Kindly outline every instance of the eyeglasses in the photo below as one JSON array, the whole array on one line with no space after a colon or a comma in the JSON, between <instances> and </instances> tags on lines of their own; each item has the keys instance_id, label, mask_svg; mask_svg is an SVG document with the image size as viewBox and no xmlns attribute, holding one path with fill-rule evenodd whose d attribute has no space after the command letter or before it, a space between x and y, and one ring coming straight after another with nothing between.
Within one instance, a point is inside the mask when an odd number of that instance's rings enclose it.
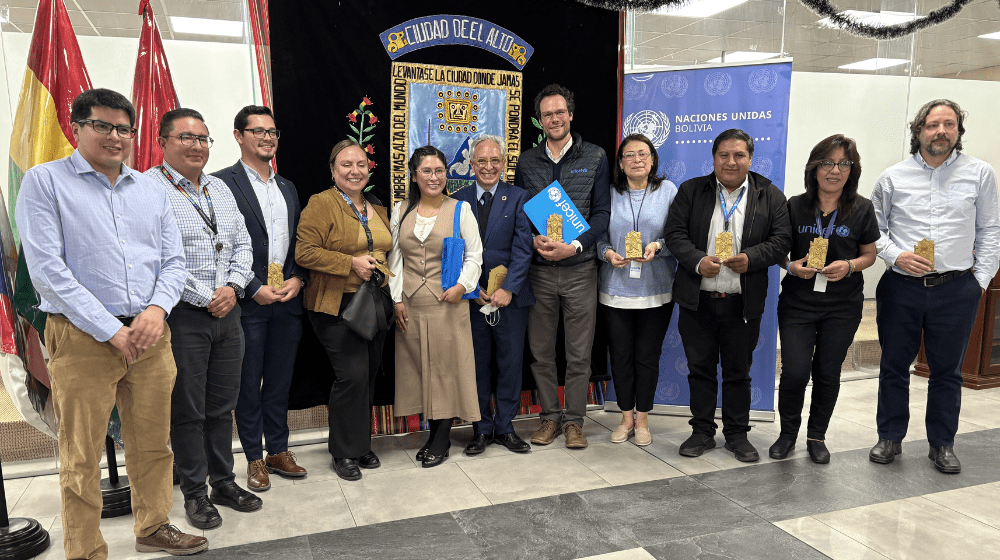
<instances>
[{"instance_id":1,"label":"eyeglasses","mask_svg":"<svg viewBox=\"0 0 1000 560\"><path fill-rule=\"evenodd\" d=\"M419 174L424 177L433 177L431 176L446 177L446 169L442 168L433 169L427 168L418 169Z\"/></svg>"},{"instance_id":2,"label":"eyeglasses","mask_svg":"<svg viewBox=\"0 0 1000 560\"><path fill-rule=\"evenodd\" d=\"M554 116L560 118L565 118L569 114L569 110L558 110L553 112L545 112L541 113L541 119L546 120L550 119Z\"/></svg>"},{"instance_id":3,"label":"eyeglasses","mask_svg":"<svg viewBox=\"0 0 1000 560\"><path fill-rule=\"evenodd\" d=\"M843 160L839 162L835 162L828 160L824 160L819 163L820 167L826 171L832 171L835 166L839 168L839 170L843 172L849 172L854 162L847 160Z\"/></svg>"},{"instance_id":4,"label":"eyeglasses","mask_svg":"<svg viewBox=\"0 0 1000 560\"><path fill-rule=\"evenodd\" d=\"M135 136L137 129L127 125L116 125L102 120L92 119L83 119L83 120L74 121L81 126L85 126L89 122L95 131L101 134L109 135L113 129L116 131L118 136L123 139L130 139Z\"/></svg>"},{"instance_id":5,"label":"eyeglasses","mask_svg":"<svg viewBox=\"0 0 1000 560\"><path fill-rule=\"evenodd\" d=\"M652 153L648 151L642 151L636 152L630 151L624 153L622 157L626 160L636 159L643 160L647 159Z\"/></svg>"},{"instance_id":6,"label":"eyeglasses","mask_svg":"<svg viewBox=\"0 0 1000 560\"><path fill-rule=\"evenodd\" d=\"M187 133L183 133L177 136L165 136L168 138L177 138L183 146L191 146L195 144L195 141L199 142L203 147L211 148L215 141L211 137L202 135L194 135Z\"/></svg>"},{"instance_id":7,"label":"eyeglasses","mask_svg":"<svg viewBox=\"0 0 1000 560\"><path fill-rule=\"evenodd\" d=\"M499 158L479 158L473 161L479 167L485 168L489 163L496 167L498 167L504 162Z\"/></svg>"},{"instance_id":8,"label":"eyeglasses","mask_svg":"<svg viewBox=\"0 0 1000 560\"><path fill-rule=\"evenodd\" d=\"M280 132L282 131L273 128L271 129L266 129L259 127L251 129L247 128L242 129L243 132L251 132L255 138L262 139L268 136L276 139L280 138Z\"/></svg>"}]
</instances>

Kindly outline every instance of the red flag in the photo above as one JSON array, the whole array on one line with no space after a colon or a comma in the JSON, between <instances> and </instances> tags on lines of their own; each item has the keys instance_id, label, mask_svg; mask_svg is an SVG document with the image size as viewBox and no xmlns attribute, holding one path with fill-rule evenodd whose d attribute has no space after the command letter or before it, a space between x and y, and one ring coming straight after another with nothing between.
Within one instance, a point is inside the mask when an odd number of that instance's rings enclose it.
<instances>
[{"instance_id":1,"label":"red flag","mask_svg":"<svg viewBox=\"0 0 1000 560\"><path fill-rule=\"evenodd\" d=\"M132 91L133 101L137 113L136 124L138 130L132 153L133 162L132 167L139 171L144 171L162 162L162 152L157 141L159 123L163 114L179 106L159 31L155 21L149 0L141 0L138 13L143 16L143 25L140 37Z\"/></svg>"}]
</instances>

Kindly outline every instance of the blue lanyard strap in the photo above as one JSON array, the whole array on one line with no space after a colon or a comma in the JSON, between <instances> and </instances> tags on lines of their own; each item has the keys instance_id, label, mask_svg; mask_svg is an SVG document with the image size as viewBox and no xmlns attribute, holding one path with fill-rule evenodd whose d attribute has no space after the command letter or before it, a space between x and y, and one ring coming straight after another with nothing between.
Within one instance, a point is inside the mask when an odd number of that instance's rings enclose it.
<instances>
[{"instance_id":1,"label":"blue lanyard strap","mask_svg":"<svg viewBox=\"0 0 1000 560\"><path fill-rule=\"evenodd\" d=\"M833 212L827 228L824 229L821 224L821 217L819 216L816 217L816 231L822 238L827 239L829 238L833 231L835 226L835 223L839 209L838 209Z\"/></svg>"},{"instance_id":2,"label":"blue lanyard strap","mask_svg":"<svg viewBox=\"0 0 1000 560\"><path fill-rule=\"evenodd\" d=\"M721 210L724 218L724 231L729 231L731 218L738 206L747 188L742 186L739 194L731 209L727 210L725 199L722 190L718 191L721 206Z\"/></svg>"}]
</instances>

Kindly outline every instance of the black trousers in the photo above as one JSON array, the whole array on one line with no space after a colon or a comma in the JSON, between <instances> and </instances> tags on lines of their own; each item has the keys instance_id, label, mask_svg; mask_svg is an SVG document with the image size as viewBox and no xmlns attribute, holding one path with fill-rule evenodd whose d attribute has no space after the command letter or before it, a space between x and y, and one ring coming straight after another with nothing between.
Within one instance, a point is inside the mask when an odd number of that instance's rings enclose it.
<instances>
[{"instance_id":1,"label":"black trousers","mask_svg":"<svg viewBox=\"0 0 1000 560\"><path fill-rule=\"evenodd\" d=\"M600 305L608 330L608 342L613 381L618 405L621 410L626 411L634 409L639 412L648 412L652 409L659 375L659 364L664 338L669 326L674 306L672 301L663 306L645 309L623 309Z\"/></svg>"},{"instance_id":2,"label":"black trousers","mask_svg":"<svg viewBox=\"0 0 1000 560\"><path fill-rule=\"evenodd\" d=\"M329 430L328 449L333 458L355 458L363 456L371 450L371 430L372 406L374 395L374 381L381 363L385 332L380 332L370 341L366 341L351 330L340 317L320 312L309 311L308 314L316 335L328 354L334 374L334 381L330 391L328 416ZM339 314L343 312L355 294L344 292Z\"/></svg>"},{"instance_id":3,"label":"black trousers","mask_svg":"<svg viewBox=\"0 0 1000 560\"><path fill-rule=\"evenodd\" d=\"M167 322L171 329L173 354L177 367L177 377L171 399L171 442L181 486L185 500L207 495L206 477L214 487L234 480L232 447L233 413L238 399L244 350L244 337L240 321L241 310L238 304L223 318L216 318L204 308L181 302L171 312Z\"/></svg>"},{"instance_id":4,"label":"black trousers","mask_svg":"<svg viewBox=\"0 0 1000 560\"><path fill-rule=\"evenodd\" d=\"M779 305L778 319L781 343L782 369L778 393L778 410L781 422L781 435L795 438L799 432L806 388L811 376L813 383L807 433L807 438L823 440L835 407L839 392L842 365L862 318L862 306L853 303L836 308L810 311Z\"/></svg>"},{"instance_id":5,"label":"black trousers","mask_svg":"<svg viewBox=\"0 0 1000 560\"><path fill-rule=\"evenodd\" d=\"M678 328L681 335L689 370L690 406L693 417L689 422L694 432L714 437L717 427L715 420L719 391L718 368L721 361L723 434L728 441L744 439L749 431L749 412L751 404L751 378L749 373L752 362L752 354L758 342L761 318L743 321L743 300L741 295L715 299L702 292L697 312L682 307L679 315Z\"/></svg>"}]
</instances>

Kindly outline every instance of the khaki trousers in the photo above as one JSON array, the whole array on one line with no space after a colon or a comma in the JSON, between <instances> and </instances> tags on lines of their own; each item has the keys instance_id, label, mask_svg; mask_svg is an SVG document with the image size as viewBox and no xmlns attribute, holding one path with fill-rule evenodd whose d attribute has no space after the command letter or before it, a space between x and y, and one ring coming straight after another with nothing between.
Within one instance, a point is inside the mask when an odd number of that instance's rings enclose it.
<instances>
[{"instance_id":1,"label":"khaki trousers","mask_svg":"<svg viewBox=\"0 0 1000 560\"><path fill-rule=\"evenodd\" d=\"M45 331L45 343L50 354L49 369L55 414L59 421L59 445L61 510L66 559L107 559L108 549L99 529L103 501L100 486L100 463L111 412L117 401L121 419L126 468L130 482L135 536L148 536L167 522L172 503L172 468L173 454L168 446L171 393L177 373L171 349L169 328L164 324L164 335L134 363L129 366L120 351L108 342L99 342L63 318L49 315Z\"/></svg>"}]
</instances>

